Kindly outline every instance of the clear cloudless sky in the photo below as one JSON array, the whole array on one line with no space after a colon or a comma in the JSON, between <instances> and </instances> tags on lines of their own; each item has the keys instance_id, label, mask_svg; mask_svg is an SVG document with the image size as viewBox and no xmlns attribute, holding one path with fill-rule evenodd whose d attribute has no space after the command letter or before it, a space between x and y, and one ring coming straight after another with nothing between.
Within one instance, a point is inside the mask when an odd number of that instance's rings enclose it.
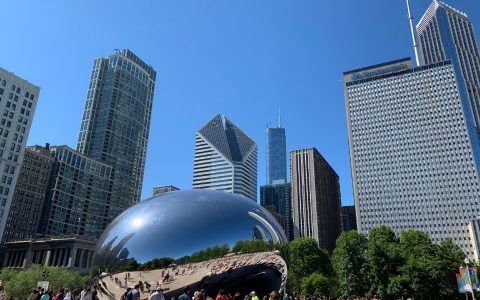
<instances>
[{"instance_id":1,"label":"clear cloudless sky","mask_svg":"<svg viewBox=\"0 0 480 300\"><path fill-rule=\"evenodd\" d=\"M218 112L224 114L258 143L259 150L258 171L259 186L265 183L265 130L267 123L277 124L278 108L282 110L282 126L286 128L287 151L315 146L340 176L343 205L353 203L342 76L344 71L413 55L412 44L405 3L401 0L307 0L303 1L269 0L235 0L103 1L93 0L72 1L2 0L1 11L0 66L41 87L41 93L27 145L50 143L54 145L65 144L75 148L84 107L90 74L94 58L113 54L115 49L129 48L157 71L157 77L142 198L150 196L154 185L174 185L183 189L191 188L193 168L195 132ZM473 22L479 38L480 20L480 0L446 0L447 4L467 13ZM432 1L426 0L411 0L414 18L417 22Z\"/></svg>"}]
</instances>

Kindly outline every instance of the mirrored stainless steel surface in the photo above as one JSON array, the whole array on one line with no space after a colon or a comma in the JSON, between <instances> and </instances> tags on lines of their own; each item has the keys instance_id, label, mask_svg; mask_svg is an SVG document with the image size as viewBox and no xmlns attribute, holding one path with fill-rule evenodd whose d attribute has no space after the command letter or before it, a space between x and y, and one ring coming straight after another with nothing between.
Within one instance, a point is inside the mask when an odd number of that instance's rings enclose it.
<instances>
[{"instance_id":1,"label":"mirrored stainless steel surface","mask_svg":"<svg viewBox=\"0 0 480 300\"><path fill-rule=\"evenodd\" d=\"M287 239L281 227L270 213L252 200L237 195L219 191L201 189L176 191L150 198L139 203L128 209L116 218L107 228L100 237L96 247L94 265L103 266L113 266L124 264L134 260L141 265L156 258L167 258L177 259L211 247L227 245L231 248L239 241L250 240L262 240L273 243L286 243Z\"/></svg>"}]
</instances>

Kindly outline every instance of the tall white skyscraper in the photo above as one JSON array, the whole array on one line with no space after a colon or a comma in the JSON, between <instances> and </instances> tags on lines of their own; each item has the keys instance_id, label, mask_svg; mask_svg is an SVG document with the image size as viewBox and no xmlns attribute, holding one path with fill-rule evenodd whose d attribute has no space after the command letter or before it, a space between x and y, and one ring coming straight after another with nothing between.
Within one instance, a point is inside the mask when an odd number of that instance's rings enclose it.
<instances>
[{"instance_id":1,"label":"tall white skyscraper","mask_svg":"<svg viewBox=\"0 0 480 300\"><path fill-rule=\"evenodd\" d=\"M391 227L398 234L405 229L416 229L427 232L435 242L451 239L471 258L479 260L479 238L480 188L480 116L480 60L478 46L472 24L466 14L451 7L440 1L434 0L422 17L416 28L418 38L420 67L413 68L410 59L402 59L344 73L345 92L351 164L357 223L358 230L366 234L372 228L385 224Z\"/></svg>"},{"instance_id":2,"label":"tall white skyscraper","mask_svg":"<svg viewBox=\"0 0 480 300\"><path fill-rule=\"evenodd\" d=\"M25 148L39 95L40 88L4 69L0 68L0 170L0 240L2 239L8 214L11 204L14 190L23 159Z\"/></svg>"},{"instance_id":3,"label":"tall white skyscraper","mask_svg":"<svg viewBox=\"0 0 480 300\"><path fill-rule=\"evenodd\" d=\"M224 116L218 114L196 133L195 153L193 183L193 189L200 189L202 188L219 190L239 194L256 201L257 191L257 144Z\"/></svg>"},{"instance_id":4,"label":"tall white skyscraper","mask_svg":"<svg viewBox=\"0 0 480 300\"><path fill-rule=\"evenodd\" d=\"M449 61L413 68L411 60L407 58L344 73L345 92L351 165L358 229L367 235L371 228L386 225L392 228L397 234L410 228L428 232L433 241L438 242L450 238L471 258L478 258L469 229L469 222L480 214L480 181L475 150L479 141L471 136L469 130L469 111L465 109L459 82L453 64Z\"/></svg>"}]
</instances>

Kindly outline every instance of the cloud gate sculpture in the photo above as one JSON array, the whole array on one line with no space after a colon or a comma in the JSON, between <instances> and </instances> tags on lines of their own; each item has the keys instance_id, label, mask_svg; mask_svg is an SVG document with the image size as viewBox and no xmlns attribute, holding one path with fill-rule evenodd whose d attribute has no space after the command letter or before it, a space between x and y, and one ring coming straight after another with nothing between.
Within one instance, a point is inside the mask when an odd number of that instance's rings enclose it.
<instances>
[{"instance_id":1,"label":"cloud gate sculpture","mask_svg":"<svg viewBox=\"0 0 480 300\"><path fill-rule=\"evenodd\" d=\"M145 200L123 212L111 223L100 237L96 247L94 264L109 274L100 280L104 290L100 293L101 298L118 299L127 286L132 287L138 282L142 283L145 294L142 299L148 297L148 291L160 286L169 300L171 296L179 297L184 287L189 286L192 291L204 289L209 296L213 298L221 288L232 294L238 291L244 295L254 289L258 294L264 295L273 290L282 290L286 282L287 272L286 264L271 245L287 243L287 239L282 229L271 214L252 200L233 194L210 190L182 190L168 193ZM253 245L269 248L257 253L244 253L237 251Z\"/></svg>"}]
</instances>

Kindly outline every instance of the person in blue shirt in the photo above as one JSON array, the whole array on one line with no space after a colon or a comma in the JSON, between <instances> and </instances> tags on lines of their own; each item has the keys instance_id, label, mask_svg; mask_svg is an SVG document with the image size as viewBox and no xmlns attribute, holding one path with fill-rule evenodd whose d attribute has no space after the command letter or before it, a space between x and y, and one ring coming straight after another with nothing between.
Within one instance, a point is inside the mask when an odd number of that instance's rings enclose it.
<instances>
[{"instance_id":1,"label":"person in blue shirt","mask_svg":"<svg viewBox=\"0 0 480 300\"><path fill-rule=\"evenodd\" d=\"M178 300L191 300L191 298L189 294L190 293L190 289L188 286L184 289L184 293L183 294L179 296Z\"/></svg>"}]
</instances>

